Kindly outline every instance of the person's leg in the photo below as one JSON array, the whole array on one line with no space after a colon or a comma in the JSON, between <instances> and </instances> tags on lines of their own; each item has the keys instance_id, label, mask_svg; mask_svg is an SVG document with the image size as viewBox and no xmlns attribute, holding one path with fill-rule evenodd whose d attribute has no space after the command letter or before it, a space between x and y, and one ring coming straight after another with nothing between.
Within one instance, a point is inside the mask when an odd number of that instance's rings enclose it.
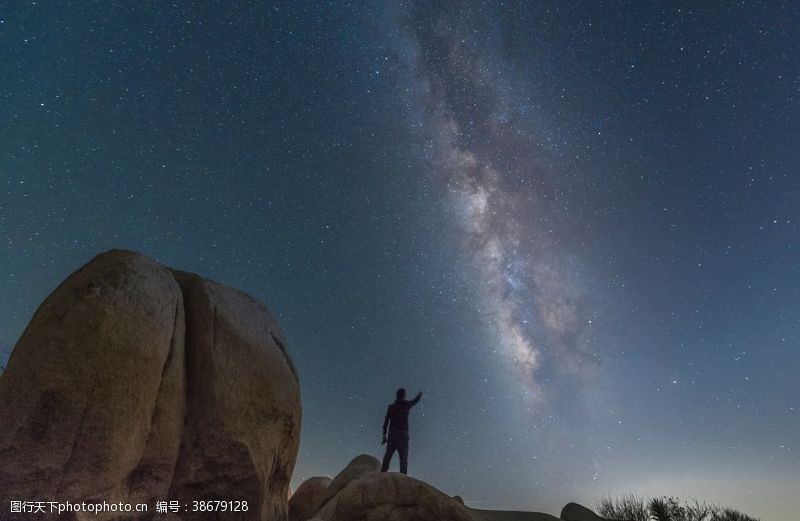
<instances>
[{"instance_id":1,"label":"person's leg","mask_svg":"<svg viewBox=\"0 0 800 521\"><path fill-rule=\"evenodd\" d=\"M400 472L407 475L407 470L408 448L407 444L403 447L398 449L399 456L400 462Z\"/></svg>"},{"instance_id":2,"label":"person's leg","mask_svg":"<svg viewBox=\"0 0 800 521\"><path fill-rule=\"evenodd\" d=\"M404 439L399 443L397 449L399 454L400 464L400 472L407 475L407 462L408 460L409 442L407 434Z\"/></svg>"},{"instance_id":3,"label":"person's leg","mask_svg":"<svg viewBox=\"0 0 800 521\"><path fill-rule=\"evenodd\" d=\"M386 447L386 451L384 455L381 470L381 472L386 472L390 465L391 459L396 448L391 438L387 443Z\"/></svg>"}]
</instances>

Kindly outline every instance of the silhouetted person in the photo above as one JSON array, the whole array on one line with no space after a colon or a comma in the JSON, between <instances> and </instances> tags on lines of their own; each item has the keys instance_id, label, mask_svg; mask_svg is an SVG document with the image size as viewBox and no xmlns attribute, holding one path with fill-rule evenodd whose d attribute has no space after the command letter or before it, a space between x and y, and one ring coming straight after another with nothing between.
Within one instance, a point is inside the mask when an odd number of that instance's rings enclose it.
<instances>
[{"instance_id":1,"label":"silhouetted person","mask_svg":"<svg viewBox=\"0 0 800 521\"><path fill-rule=\"evenodd\" d=\"M386 450L382 464L381 472L387 472L393 455L396 450L399 455L401 473L407 474L407 463L409 444L409 435L408 418L410 409L419 402L422 396L421 390L413 401L406 401L406 390L401 388L396 391L396 401L388 406L383 426L383 443L387 444Z\"/></svg>"}]
</instances>

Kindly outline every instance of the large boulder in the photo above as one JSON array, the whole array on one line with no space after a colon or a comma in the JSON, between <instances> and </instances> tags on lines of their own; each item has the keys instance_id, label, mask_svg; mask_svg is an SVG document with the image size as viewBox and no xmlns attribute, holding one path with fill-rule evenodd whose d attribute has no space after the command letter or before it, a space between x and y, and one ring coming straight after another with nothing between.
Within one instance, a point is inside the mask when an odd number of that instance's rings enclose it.
<instances>
[{"instance_id":1,"label":"large boulder","mask_svg":"<svg viewBox=\"0 0 800 521\"><path fill-rule=\"evenodd\" d=\"M301 413L297 376L288 357L281 332L266 307L242 293L190 274L175 272L138 253L116 250L99 255L68 278L40 306L17 344L0 379L0 519L27 519L31 514L10 514L10 501L109 502L148 503L152 515L156 500L248 500L249 510L228 518L262 520L285 519L288 484L297 451ZM85 513L71 518L101 520L120 516ZM183 512L180 519L208 519L208 512Z\"/></svg>"},{"instance_id":2,"label":"large boulder","mask_svg":"<svg viewBox=\"0 0 800 521\"><path fill-rule=\"evenodd\" d=\"M361 454L353 459L333 480L327 488L320 502L320 507L325 504L352 481L359 478L366 473L376 471L380 469L380 462L373 456L365 454Z\"/></svg>"},{"instance_id":3,"label":"large boulder","mask_svg":"<svg viewBox=\"0 0 800 521\"><path fill-rule=\"evenodd\" d=\"M289 513L288 517L289 521L306 521L312 518L319 509L324 495L332 480L327 477L317 476L305 480L296 490L289 500Z\"/></svg>"},{"instance_id":4,"label":"large boulder","mask_svg":"<svg viewBox=\"0 0 800 521\"><path fill-rule=\"evenodd\" d=\"M423 482L399 473L365 472L358 478L351 481L329 501L320 510L316 515L321 521L474 521L467 509L451 497Z\"/></svg>"},{"instance_id":5,"label":"large boulder","mask_svg":"<svg viewBox=\"0 0 800 521\"><path fill-rule=\"evenodd\" d=\"M13 351L0 381L0 511L6 515L10 500L52 501L89 500L124 501L134 488L138 494L166 497L177 458L184 413L184 307L180 287L168 269L143 256L114 250L96 258L65 280L40 306Z\"/></svg>"},{"instance_id":6,"label":"large boulder","mask_svg":"<svg viewBox=\"0 0 800 521\"><path fill-rule=\"evenodd\" d=\"M299 444L300 398L297 376L286 351L283 335L268 309L261 303L241 292L185 272L173 272L183 291L186 311L187 413L184 437L170 496L182 505L197 500L248 500L249 511L233 517L237 519L284 520L288 514L288 488ZM185 513L184 519L208 520L208 512Z\"/></svg>"},{"instance_id":7,"label":"large boulder","mask_svg":"<svg viewBox=\"0 0 800 521\"><path fill-rule=\"evenodd\" d=\"M606 521L601 517L599 516L591 510L579 504L572 502L565 505L561 512L560 518L565 521Z\"/></svg>"}]
</instances>

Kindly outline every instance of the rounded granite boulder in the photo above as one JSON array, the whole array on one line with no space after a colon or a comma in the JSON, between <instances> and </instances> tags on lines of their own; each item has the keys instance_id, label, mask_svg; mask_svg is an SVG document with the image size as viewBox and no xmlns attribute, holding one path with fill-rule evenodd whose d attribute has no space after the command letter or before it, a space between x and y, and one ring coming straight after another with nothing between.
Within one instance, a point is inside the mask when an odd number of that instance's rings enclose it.
<instances>
[{"instance_id":1,"label":"rounded granite boulder","mask_svg":"<svg viewBox=\"0 0 800 521\"><path fill-rule=\"evenodd\" d=\"M566 504L560 513L560 518L565 521L603 521L605 520L591 510L575 502Z\"/></svg>"},{"instance_id":2,"label":"rounded granite boulder","mask_svg":"<svg viewBox=\"0 0 800 521\"><path fill-rule=\"evenodd\" d=\"M248 501L248 512L219 515L219 519L272 521L286 518L288 485L298 448L301 414L299 383L279 327L267 307L243 293L189 273L176 272L134 251L113 250L99 255L66 279L39 307L14 349L0 380L0 519L27 519L28 514L10 514L9 501L92 501L148 503L152 512L156 501L231 500ZM206 519L209 512L181 513L182 520ZM98 521L115 516L91 514Z\"/></svg>"},{"instance_id":3,"label":"rounded granite boulder","mask_svg":"<svg viewBox=\"0 0 800 521\"><path fill-rule=\"evenodd\" d=\"M320 508L324 505L340 491L352 481L360 477L366 473L376 471L380 469L380 462L373 456L366 454L361 454L351 460L345 468L337 474L327 488L319 504Z\"/></svg>"},{"instance_id":4,"label":"rounded granite boulder","mask_svg":"<svg viewBox=\"0 0 800 521\"><path fill-rule=\"evenodd\" d=\"M289 521L306 521L312 518L319 509L324 495L332 480L327 477L317 476L305 480L296 490L289 500Z\"/></svg>"},{"instance_id":5,"label":"rounded granite boulder","mask_svg":"<svg viewBox=\"0 0 800 521\"><path fill-rule=\"evenodd\" d=\"M423 482L399 473L383 473L370 471L351 481L329 501L315 515L323 521L474 521L467 509L451 497Z\"/></svg>"}]
</instances>

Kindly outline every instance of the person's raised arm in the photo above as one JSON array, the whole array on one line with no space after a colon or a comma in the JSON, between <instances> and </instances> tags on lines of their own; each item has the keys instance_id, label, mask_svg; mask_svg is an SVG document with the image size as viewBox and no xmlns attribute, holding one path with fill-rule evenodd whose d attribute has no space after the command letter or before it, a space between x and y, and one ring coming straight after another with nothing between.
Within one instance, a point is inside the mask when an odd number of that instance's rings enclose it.
<instances>
[{"instance_id":1,"label":"person's raised arm","mask_svg":"<svg viewBox=\"0 0 800 521\"><path fill-rule=\"evenodd\" d=\"M413 406L417 404L421 399L423 393L421 392L423 391L419 391L418 395L411 401L411 405Z\"/></svg>"}]
</instances>

